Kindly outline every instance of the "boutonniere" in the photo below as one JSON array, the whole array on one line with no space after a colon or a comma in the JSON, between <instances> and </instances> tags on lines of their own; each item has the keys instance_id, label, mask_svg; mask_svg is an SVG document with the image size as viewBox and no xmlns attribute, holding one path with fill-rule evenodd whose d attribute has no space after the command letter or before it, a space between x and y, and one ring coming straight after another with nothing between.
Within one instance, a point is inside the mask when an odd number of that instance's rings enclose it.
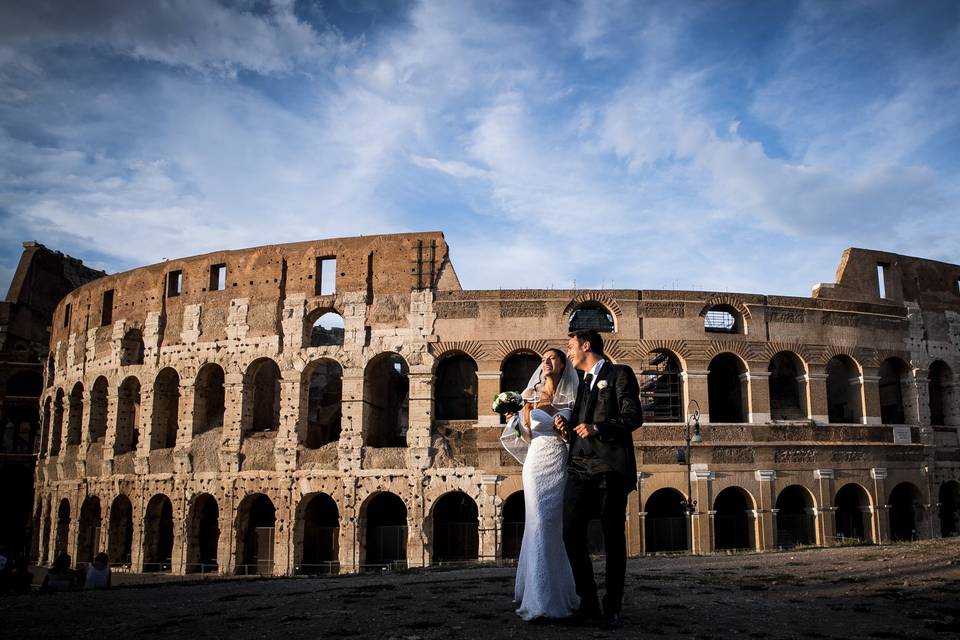
<instances>
[{"instance_id":1,"label":"boutonniere","mask_svg":"<svg viewBox=\"0 0 960 640\"><path fill-rule=\"evenodd\" d=\"M605 380L601 380L597 382L597 386L598 390L602 390L608 386L608 382Z\"/></svg>"}]
</instances>

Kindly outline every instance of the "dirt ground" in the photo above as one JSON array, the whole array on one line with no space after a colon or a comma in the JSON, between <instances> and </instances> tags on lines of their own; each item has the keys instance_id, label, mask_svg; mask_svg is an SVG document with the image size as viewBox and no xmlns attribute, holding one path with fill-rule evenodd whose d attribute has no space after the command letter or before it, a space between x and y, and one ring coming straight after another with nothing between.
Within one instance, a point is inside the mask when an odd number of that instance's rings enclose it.
<instances>
[{"instance_id":1,"label":"dirt ground","mask_svg":"<svg viewBox=\"0 0 960 640\"><path fill-rule=\"evenodd\" d=\"M442 638L582 638L586 637L747 638L960 638L960 538L878 547L851 547L743 555L695 557L644 557L629 561L623 629L615 632L560 625L531 625L516 618L511 601L514 570L509 568L426 570L382 576L365 575L321 578L235 579L192 582L120 575L112 591L7 596L0 600L0 638L163 638L391 638L411 640Z\"/></svg>"}]
</instances>

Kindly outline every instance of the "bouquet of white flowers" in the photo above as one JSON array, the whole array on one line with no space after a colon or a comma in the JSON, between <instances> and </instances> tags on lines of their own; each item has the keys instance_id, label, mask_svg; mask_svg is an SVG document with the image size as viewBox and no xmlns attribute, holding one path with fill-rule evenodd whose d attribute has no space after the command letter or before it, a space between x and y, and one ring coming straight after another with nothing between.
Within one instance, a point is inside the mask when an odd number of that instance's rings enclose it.
<instances>
[{"instance_id":1,"label":"bouquet of white flowers","mask_svg":"<svg viewBox=\"0 0 960 640\"><path fill-rule=\"evenodd\" d=\"M493 411L499 414L512 413L518 413L523 406L524 402L522 395L514 391L500 392L494 399L492 406Z\"/></svg>"}]
</instances>

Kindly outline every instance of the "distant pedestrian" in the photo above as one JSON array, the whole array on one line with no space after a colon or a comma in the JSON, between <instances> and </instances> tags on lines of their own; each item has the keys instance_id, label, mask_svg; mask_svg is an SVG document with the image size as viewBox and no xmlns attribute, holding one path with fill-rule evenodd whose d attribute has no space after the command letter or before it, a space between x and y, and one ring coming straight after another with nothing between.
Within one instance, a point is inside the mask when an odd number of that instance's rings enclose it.
<instances>
[{"instance_id":1,"label":"distant pedestrian","mask_svg":"<svg viewBox=\"0 0 960 640\"><path fill-rule=\"evenodd\" d=\"M70 567L71 563L71 556L65 552L58 555L43 581L41 586L41 590L50 592L71 590L74 586L74 577Z\"/></svg>"},{"instance_id":2,"label":"distant pedestrian","mask_svg":"<svg viewBox=\"0 0 960 640\"><path fill-rule=\"evenodd\" d=\"M92 563L87 568L84 589L106 589L111 587L111 571L109 565L109 559L106 553L101 552L97 555Z\"/></svg>"}]
</instances>

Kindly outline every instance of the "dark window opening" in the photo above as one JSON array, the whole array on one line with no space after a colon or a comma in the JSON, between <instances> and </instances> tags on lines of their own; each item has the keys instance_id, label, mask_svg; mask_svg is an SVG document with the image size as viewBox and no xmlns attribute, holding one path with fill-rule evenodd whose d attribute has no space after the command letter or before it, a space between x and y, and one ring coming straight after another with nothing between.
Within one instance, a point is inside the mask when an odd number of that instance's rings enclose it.
<instances>
[{"instance_id":1,"label":"dark window opening","mask_svg":"<svg viewBox=\"0 0 960 640\"><path fill-rule=\"evenodd\" d=\"M615 324L613 315L607 309L600 305L584 305L573 311L568 320L568 332L593 329L599 332L611 332L615 331Z\"/></svg>"},{"instance_id":2,"label":"dark window opening","mask_svg":"<svg viewBox=\"0 0 960 640\"><path fill-rule=\"evenodd\" d=\"M903 387L907 382L907 369L905 364L901 361L893 359L888 359L881 363L880 372L879 390L881 410L881 422L885 424L902 424L906 423L903 399Z\"/></svg>"},{"instance_id":3,"label":"dark window opening","mask_svg":"<svg viewBox=\"0 0 960 640\"><path fill-rule=\"evenodd\" d=\"M478 522L478 509L474 500L462 492L457 491L446 494L438 500L433 509L433 545L432 564L474 560L478 558L479 543Z\"/></svg>"},{"instance_id":4,"label":"dark window opening","mask_svg":"<svg viewBox=\"0 0 960 640\"><path fill-rule=\"evenodd\" d=\"M807 415L805 404L805 394L802 386L803 366L798 357L791 353L785 352L780 352L772 359L768 368L769 376L768 380L771 415L771 420L803 420Z\"/></svg>"},{"instance_id":5,"label":"dark window opening","mask_svg":"<svg viewBox=\"0 0 960 640\"><path fill-rule=\"evenodd\" d=\"M71 303L67 303L64 308L63 325L64 328L68 328L70 325L71 318L72 304Z\"/></svg>"},{"instance_id":6,"label":"dark window opening","mask_svg":"<svg viewBox=\"0 0 960 640\"><path fill-rule=\"evenodd\" d=\"M477 416L477 365L470 356L460 354L444 358L437 367L435 394L435 419L440 420L475 420Z\"/></svg>"},{"instance_id":7,"label":"dark window opening","mask_svg":"<svg viewBox=\"0 0 960 640\"><path fill-rule=\"evenodd\" d=\"M334 295L336 292L336 258L331 256L316 258L315 291L315 295Z\"/></svg>"},{"instance_id":8,"label":"dark window opening","mask_svg":"<svg viewBox=\"0 0 960 640\"><path fill-rule=\"evenodd\" d=\"M704 317L704 328L707 332L730 333L739 333L740 329L737 316L731 308L723 306L716 306L707 311Z\"/></svg>"},{"instance_id":9,"label":"dark window opening","mask_svg":"<svg viewBox=\"0 0 960 640\"><path fill-rule=\"evenodd\" d=\"M644 519L645 535L645 553L686 551L689 545L684 496L675 489L665 488L653 493L647 501L645 510L646 514Z\"/></svg>"},{"instance_id":10,"label":"dark window opening","mask_svg":"<svg viewBox=\"0 0 960 640\"><path fill-rule=\"evenodd\" d=\"M830 423L859 423L862 415L861 410L859 373L853 362L847 358L838 356L831 359L826 366L827 378L827 390L828 418Z\"/></svg>"},{"instance_id":11,"label":"dark window opening","mask_svg":"<svg viewBox=\"0 0 960 640\"><path fill-rule=\"evenodd\" d=\"M318 448L338 440L341 432L342 408L342 367L334 360L320 360L309 375L307 419L307 430L305 446L309 448Z\"/></svg>"},{"instance_id":12,"label":"dark window opening","mask_svg":"<svg viewBox=\"0 0 960 640\"><path fill-rule=\"evenodd\" d=\"M783 489L776 500L776 520L777 542L779 547L786 548L815 544L816 540L815 527L814 506L812 498L807 490L796 484Z\"/></svg>"},{"instance_id":13,"label":"dark window opening","mask_svg":"<svg viewBox=\"0 0 960 640\"><path fill-rule=\"evenodd\" d=\"M709 416L710 422L719 423L723 422L738 423L747 423L746 388L746 371L742 362L735 355L728 353L717 355L710 363L708 371L708 390Z\"/></svg>"},{"instance_id":14,"label":"dark window opening","mask_svg":"<svg viewBox=\"0 0 960 640\"><path fill-rule=\"evenodd\" d=\"M365 445L373 447L403 447L407 445L406 437L409 424L409 370L406 362L399 354L389 353L377 357L368 364L364 376L364 423Z\"/></svg>"},{"instance_id":15,"label":"dark window opening","mask_svg":"<svg viewBox=\"0 0 960 640\"><path fill-rule=\"evenodd\" d=\"M644 420L652 422L678 422L683 420L682 407L683 394L681 369L678 361L670 353L663 351L651 353L651 358L648 362L646 367L641 373L641 401L643 406Z\"/></svg>"},{"instance_id":16,"label":"dark window opening","mask_svg":"<svg viewBox=\"0 0 960 640\"><path fill-rule=\"evenodd\" d=\"M331 311L323 314L312 325L310 336L310 347L327 346L334 346L343 345L345 336L344 318L335 312Z\"/></svg>"},{"instance_id":17,"label":"dark window opening","mask_svg":"<svg viewBox=\"0 0 960 640\"><path fill-rule=\"evenodd\" d=\"M210 267L209 291L218 291L226 289L226 283L227 269L226 264L215 264Z\"/></svg>"},{"instance_id":18,"label":"dark window opening","mask_svg":"<svg viewBox=\"0 0 960 640\"><path fill-rule=\"evenodd\" d=\"M181 295L182 291L183 275L181 270L176 270L168 273L167 278L167 297L173 297Z\"/></svg>"},{"instance_id":19,"label":"dark window opening","mask_svg":"<svg viewBox=\"0 0 960 640\"><path fill-rule=\"evenodd\" d=\"M114 290L107 290L102 295L101 318L101 326L105 326L112 323L112 318L114 295Z\"/></svg>"}]
</instances>

